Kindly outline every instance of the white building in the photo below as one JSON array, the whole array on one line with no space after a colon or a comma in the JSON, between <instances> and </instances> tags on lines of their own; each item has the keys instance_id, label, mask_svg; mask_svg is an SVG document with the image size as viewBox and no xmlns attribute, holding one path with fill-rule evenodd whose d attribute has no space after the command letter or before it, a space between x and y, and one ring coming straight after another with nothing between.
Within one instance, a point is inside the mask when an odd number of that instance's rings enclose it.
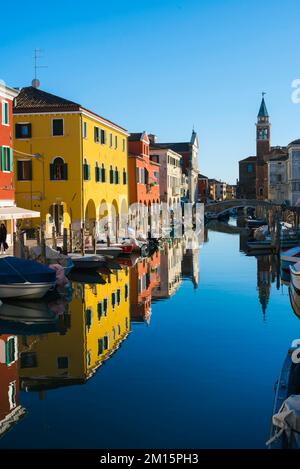
<instances>
[{"instance_id":1,"label":"white building","mask_svg":"<svg viewBox=\"0 0 300 469\"><path fill-rule=\"evenodd\" d=\"M226 183L221 181L217 181L216 184L216 199L222 201L226 199L226 198L227 190L226 192L227 185Z\"/></svg>"},{"instance_id":2,"label":"white building","mask_svg":"<svg viewBox=\"0 0 300 469\"><path fill-rule=\"evenodd\" d=\"M268 161L268 199L273 202L281 204L289 201L289 192L288 159L288 155L283 155Z\"/></svg>"},{"instance_id":3,"label":"white building","mask_svg":"<svg viewBox=\"0 0 300 469\"><path fill-rule=\"evenodd\" d=\"M292 206L300 206L300 139L291 142L288 146L288 170L289 188L288 197L289 201Z\"/></svg>"}]
</instances>

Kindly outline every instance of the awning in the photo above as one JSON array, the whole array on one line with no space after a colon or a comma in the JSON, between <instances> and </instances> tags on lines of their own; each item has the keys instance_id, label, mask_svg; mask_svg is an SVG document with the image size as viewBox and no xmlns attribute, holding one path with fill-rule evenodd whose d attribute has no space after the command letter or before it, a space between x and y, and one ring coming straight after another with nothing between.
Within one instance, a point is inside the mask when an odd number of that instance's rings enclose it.
<instances>
[{"instance_id":1,"label":"awning","mask_svg":"<svg viewBox=\"0 0 300 469\"><path fill-rule=\"evenodd\" d=\"M0 207L0 220L14 220L21 219L36 218L40 217L40 212L26 209L15 206L9 206L5 207Z\"/></svg>"}]
</instances>

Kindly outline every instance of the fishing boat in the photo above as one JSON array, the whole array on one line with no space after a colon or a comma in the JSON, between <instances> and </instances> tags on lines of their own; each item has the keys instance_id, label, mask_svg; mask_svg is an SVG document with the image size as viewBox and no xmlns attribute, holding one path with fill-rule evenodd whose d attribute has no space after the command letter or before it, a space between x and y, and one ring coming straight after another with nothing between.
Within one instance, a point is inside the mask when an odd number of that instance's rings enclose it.
<instances>
[{"instance_id":1,"label":"fishing boat","mask_svg":"<svg viewBox=\"0 0 300 469\"><path fill-rule=\"evenodd\" d=\"M300 292L300 261L292 265L290 265L289 270L290 268L291 281L295 289Z\"/></svg>"},{"instance_id":2,"label":"fishing boat","mask_svg":"<svg viewBox=\"0 0 300 469\"><path fill-rule=\"evenodd\" d=\"M75 254L77 253L73 254L68 255L72 260L74 265L74 269L94 269L96 270L102 267L107 265L106 259L104 256L93 254L86 254L83 256L80 254Z\"/></svg>"},{"instance_id":3,"label":"fishing boat","mask_svg":"<svg viewBox=\"0 0 300 469\"><path fill-rule=\"evenodd\" d=\"M0 259L0 298L9 298L22 299L26 298L35 299L41 299L49 290L55 286L56 280L56 273L48 267L35 261L20 259L13 256L5 256Z\"/></svg>"},{"instance_id":4,"label":"fishing boat","mask_svg":"<svg viewBox=\"0 0 300 469\"><path fill-rule=\"evenodd\" d=\"M296 246L292 248L281 252L281 268L284 270L289 270L289 266L296 263L300 260L300 246Z\"/></svg>"},{"instance_id":5,"label":"fishing boat","mask_svg":"<svg viewBox=\"0 0 300 469\"><path fill-rule=\"evenodd\" d=\"M275 385L275 395L271 425L270 438L266 444L269 449L293 449L300 448L300 364L295 362L294 353L299 349L300 343L300 339L296 339L292 343L287 353L278 379Z\"/></svg>"}]
</instances>

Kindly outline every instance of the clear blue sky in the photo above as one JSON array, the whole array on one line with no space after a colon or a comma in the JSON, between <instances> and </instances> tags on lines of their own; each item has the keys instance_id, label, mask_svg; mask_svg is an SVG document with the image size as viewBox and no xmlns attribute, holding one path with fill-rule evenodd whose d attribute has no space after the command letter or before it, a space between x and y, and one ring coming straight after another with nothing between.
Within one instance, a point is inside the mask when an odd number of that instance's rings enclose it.
<instances>
[{"instance_id":1,"label":"clear blue sky","mask_svg":"<svg viewBox=\"0 0 300 469\"><path fill-rule=\"evenodd\" d=\"M76 101L124 126L130 131L146 130L157 134L160 141L183 141L189 139L194 124L200 138L200 171L209 176L234 182L238 174L237 160L255 153L255 122L260 102L261 91L267 91L266 100L272 124L272 145L283 145L300 136L300 104L296 105L291 102L291 82L300 77L300 59L298 18L300 13L300 0L137 0L84 1L56 0L26 3L16 0L7 13L7 21L0 30L1 79L13 86L28 86L33 78L33 51L36 46L45 50L41 63L49 67L38 71L42 89Z\"/></svg>"}]
</instances>

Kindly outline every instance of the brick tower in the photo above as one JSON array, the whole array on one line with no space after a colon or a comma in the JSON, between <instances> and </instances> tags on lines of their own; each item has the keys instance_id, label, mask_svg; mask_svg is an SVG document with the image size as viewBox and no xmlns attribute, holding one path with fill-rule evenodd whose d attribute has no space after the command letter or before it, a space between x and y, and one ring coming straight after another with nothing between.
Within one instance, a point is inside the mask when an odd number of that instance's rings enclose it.
<instances>
[{"instance_id":1,"label":"brick tower","mask_svg":"<svg viewBox=\"0 0 300 469\"><path fill-rule=\"evenodd\" d=\"M259 111L257 118L256 129L256 155L257 159L256 176L256 195L257 199L268 199L267 169L267 165L266 161L270 152L270 131L271 125L269 121L269 117L264 98L264 93L262 93L262 99Z\"/></svg>"}]
</instances>

